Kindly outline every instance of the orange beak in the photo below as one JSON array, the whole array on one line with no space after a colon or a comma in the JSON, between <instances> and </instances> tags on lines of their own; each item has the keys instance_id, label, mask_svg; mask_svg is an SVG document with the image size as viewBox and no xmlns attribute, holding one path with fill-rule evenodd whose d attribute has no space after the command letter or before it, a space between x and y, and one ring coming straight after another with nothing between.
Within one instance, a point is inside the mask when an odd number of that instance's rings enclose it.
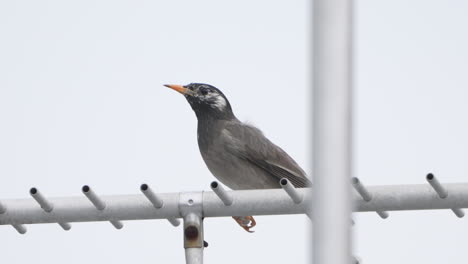
<instances>
[{"instance_id":1,"label":"orange beak","mask_svg":"<svg viewBox=\"0 0 468 264\"><path fill-rule=\"evenodd\" d=\"M167 84L163 85L174 90L182 94L187 95L185 94L190 94L190 90L186 88L181 85L180 85Z\"/></svg>"}]
</instances>

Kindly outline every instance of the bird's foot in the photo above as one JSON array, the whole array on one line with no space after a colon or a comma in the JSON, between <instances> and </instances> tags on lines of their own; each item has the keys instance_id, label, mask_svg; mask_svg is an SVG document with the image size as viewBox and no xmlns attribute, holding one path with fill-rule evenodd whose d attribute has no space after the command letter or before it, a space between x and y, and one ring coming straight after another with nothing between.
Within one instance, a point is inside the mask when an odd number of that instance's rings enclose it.
<instances>
[{"instance_id":1,"label":"bird's foot","mask_svg":"<svg viewBox=\"0 0 468 264\"><path fill-rule=\"evenodd\" d=\"M253 216L233 216L232 218L243 228L248 232L251 233L255 232L253 230L251 231L250 229L256 226L256 222Z\"/></svg>"}]
</instances>

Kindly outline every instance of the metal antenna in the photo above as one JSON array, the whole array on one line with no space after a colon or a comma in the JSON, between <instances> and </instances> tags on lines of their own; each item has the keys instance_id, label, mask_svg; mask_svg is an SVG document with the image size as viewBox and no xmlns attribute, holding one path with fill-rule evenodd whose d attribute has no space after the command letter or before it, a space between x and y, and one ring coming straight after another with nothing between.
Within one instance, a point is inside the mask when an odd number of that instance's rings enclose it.
<instances>
[{"instance_id":1,"label":"metal antenna","mask_svg":"<svg viewBox=\"0 0 468 264\"><path fill-rule=\"evenodd\" d=\"M0 225L11 225L21 234L27 233L25 223L30 224L59 223L65 230L69 222L110 221L116 228L122 228L122 220L167 219L172 223L179 223L179 217L184 221L183 230L185 251L187 263L201 264L203 259L203 249L206 245L203 239L203 218L254 215L306 214L310 212L310 205L312 200L313 192L312 188L294 188L290 181L286 179L280 179L281 189L270 189L227 191L217 182L211 182L212 192L206 191L156 194L147 184L141 184L140 189L141 193L130 195L108 195L101 198L87 185L83 186L82 190L86 197L81 196L54 198L46 199L37 188L31 188L30 193L33 199L13 199L0 201ZM425 184L372 186L365 187L357 178L353 178L352 184L357 191L352 194L351 199L355 205L352 209L356 212L379 212L384 216L389 211L451 209L459 216L463 214L462 208L468 208L468 183L450 183L442 186L433 174L428 174L427 179L431 185ZM38 204L43 209L38 211Z\"/></svg>"}]
</instances>

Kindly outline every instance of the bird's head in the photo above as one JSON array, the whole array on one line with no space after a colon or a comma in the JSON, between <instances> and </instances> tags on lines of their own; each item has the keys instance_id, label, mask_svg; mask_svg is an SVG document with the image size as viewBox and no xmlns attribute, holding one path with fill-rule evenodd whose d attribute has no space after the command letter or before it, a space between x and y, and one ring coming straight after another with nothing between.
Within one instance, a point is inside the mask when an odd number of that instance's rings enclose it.
<instances>
[{"instance_id":1,"label":"bird's head","mask_svg":"<svg viewBox=\"0 0 468 264\"><path fill-rule=\"evenodd\" d=\"M184 86L180 85L164 85L184 95L199 119L202 118L229 119L235 118L234 117L231 106L228 100L225 96L220 90L213 86L207 84L197 83L192 83Z\"/></svg>"}]
</instances>

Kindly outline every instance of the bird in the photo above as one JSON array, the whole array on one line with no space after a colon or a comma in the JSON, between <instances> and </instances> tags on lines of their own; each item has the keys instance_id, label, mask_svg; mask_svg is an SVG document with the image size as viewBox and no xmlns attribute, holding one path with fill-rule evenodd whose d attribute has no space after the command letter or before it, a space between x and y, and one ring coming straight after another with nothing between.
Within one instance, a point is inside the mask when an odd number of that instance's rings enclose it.
<instances>
[{"instance_id":1,"label":"bird","mask_svg":"<svg viewBox=\"0 0 468 264\"><path fill-rule=\"evenodd\" d=\"M286 178L297 188L311 187L311 183L303 169L282 149L270 141L261 130L250 124L242 122L234 115L230 102L221 90L211 85L203 83L191 83L187 85L165 84L165 86L178 92L184 96L195 113L198 120L197 129L198 146L202 157L210 172L221 182L232 190L267 189L280 188L279 180ZM254 232L250 229L257 225L253 216L232 216L237 223L248 232Z\"/></svg>"}]
</instances>

